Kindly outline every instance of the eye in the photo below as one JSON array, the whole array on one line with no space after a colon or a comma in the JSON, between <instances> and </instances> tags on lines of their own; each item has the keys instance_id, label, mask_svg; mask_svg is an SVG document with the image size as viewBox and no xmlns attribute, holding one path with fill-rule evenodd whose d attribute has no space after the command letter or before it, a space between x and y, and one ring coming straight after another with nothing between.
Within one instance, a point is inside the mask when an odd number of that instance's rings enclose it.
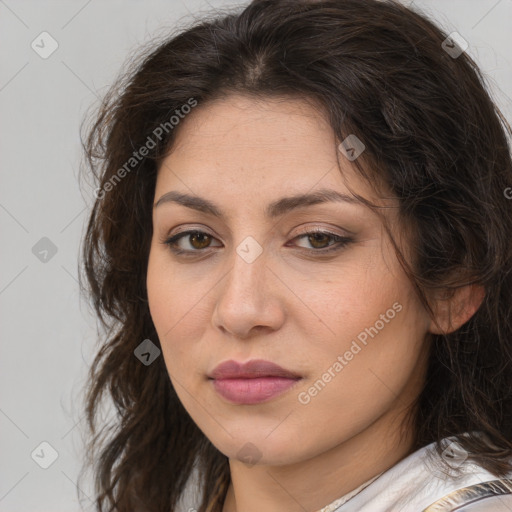
<instances>
[{"instance_id":1,"label":"eye","mask_svg":"<svg viewBox=\"0 0 512 512\"><path fill-rule=\"evenodd\" d=\"M181 254L185 253L198 252L208 247L210 240L214 239L214 237L205 232L197 230L188 230L177 234L163 241L164 244L168 245L171 250L176 254ZM182 239L187 242L192 249L181 247L178 244Z\"/></svg>"},{"instance_id":2,"label":"eye","mask_svg":"<svg viewBox=\"0 0 512 512\"><path fill-rule=\"evenodd\" d=\"M321 253L325 253L333 251L340 250L353 241L352 237L341 236L327 231L324 231L318 228L304 233L294 238L294 240L306 238L309 244L314 248L313 252ZM333 243L328 244L330 239Z\"/></svg>"},{"instance_id":3,"label":"eye","mask_svg":"<svg viewBox=\"0 0 512 512\"><path fill-rule=\"evenodd\" d=\"M171 251L177 255L184 255L188 256L194 253L200 253L213 246L210 245L211 240L216 240L213 236L203 231L197 230L187 230L179 233L168 238L163 239L161 243L168 245ZM305 248L308 252L324 254L328 252L339 250L354 241L352 237L348 237L337 235L333 233L319 229L306 232L294 238L293 240L308 238L306 239L314 249ZM182 240L187 241L190 248L185 247L179 245Z\"/></svg>"}]
</instances>

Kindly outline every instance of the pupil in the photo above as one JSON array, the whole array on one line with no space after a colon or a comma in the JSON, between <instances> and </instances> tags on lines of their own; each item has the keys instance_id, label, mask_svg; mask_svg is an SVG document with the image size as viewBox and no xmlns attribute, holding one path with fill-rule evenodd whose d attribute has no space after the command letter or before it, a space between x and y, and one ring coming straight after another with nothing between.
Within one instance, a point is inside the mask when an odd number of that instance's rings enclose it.
<instances>
[{"instance_id":1,"label":"pupil","mask_svg":"<svg viewBox=\"0 0 512 512\"><path fill-rule=\"evenodd\" d=\"M202 234L198 233L196 233L192 235L193 239L203 239L203 242L199 241L199 245L202 247L203 246L207 235Z\"/></svg>"},{"instance_id":2,"label":"pupil","mask_svg":"<svg viewBox=\"0 0 512 512\"><path fill-rule=\"evenodd\" d=\"M321 242L319 243L321 244L322 242L322 238L324 239L323 241L325 242L325 239L327 235L319 233L316 233L312 235L314 241L313 244L315 247L315 243Z\"/></svg>"}]
</instances>

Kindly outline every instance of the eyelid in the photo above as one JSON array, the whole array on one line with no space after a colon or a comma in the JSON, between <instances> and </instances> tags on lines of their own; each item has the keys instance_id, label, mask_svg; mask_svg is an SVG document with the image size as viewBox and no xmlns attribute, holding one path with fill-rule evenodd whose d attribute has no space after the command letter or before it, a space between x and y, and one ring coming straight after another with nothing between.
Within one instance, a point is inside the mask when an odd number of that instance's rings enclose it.
<instances>
[{"instance_id":1,"label":"eyelid","mask_svg":"<svg viewBox=\"0 0 512 512\"><path fill-rule=\"evenodd\" d=\"M335 237L344 237L349 238L355 236L355 233L345 228L343 229L344 233L336 233L330 230L335 228L327 228L319 226L315 226L313 227L306 227L302 228L300 232L295 235L292 239L294 239L298 236L305 234L316 233L316 232L328 234ZM209 230L209 229L202 226L191 226L187 225L181 228L177 228L177 231L171 235L167 235L166 240L182 233L199 232L206 234L214 238L218 237Z\"/></svg>"},{"instance_id":2,"label":"eyelid","mask_svg":"<svg viewBox=\"0 0 512 512\"><path fill-rule=\"evenodd\" d=\"M323 234L334 239L334 243L323 248L318 249L312 248L298 247L298 249L309 254L316 254L320 256L325 253L340 251L347 245L355 240L353 234L343 235L335 233L319 226L306 228L301 232L295 235L290 241L313 234ZM167 236L160 240L161 243L168 246L169 250L176 255L194 256L206 254L213 246L210 246L200 249L193 250L189 249L180 249L175 247L174 244L177 244L181 239L194 234L206 235L218 241L217 237L213 235L206 229L200 228L187 227L187 228Z\"/></svg>"},{"instance_id":3,"label":"eyelid","mask_svg":"<svg viewBox=\"0 0 512 512\"><path fill-rule=\"evenodd\" d=\"M306 234L317 233L328 234L337 237L348 237L354 235L348 231L347 230L345 234L341 234L335 233L328 228L327 228L316 226L313 227L307 227L302 230L296 235L292 238L294 239L298 236L300 236Z\"/></svg>"}]
</instances>

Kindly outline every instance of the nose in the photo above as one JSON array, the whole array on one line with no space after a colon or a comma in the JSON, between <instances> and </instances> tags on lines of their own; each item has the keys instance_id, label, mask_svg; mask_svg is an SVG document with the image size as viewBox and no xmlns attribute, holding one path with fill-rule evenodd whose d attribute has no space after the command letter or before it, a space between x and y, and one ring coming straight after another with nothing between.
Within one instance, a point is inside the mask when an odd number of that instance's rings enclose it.
<instances>
[{"instance_id":1,"label":"nose","mask_svg":"<svg viewBox=\"0 0 512 512\"><path fill-rule=\"evenodd\" d=\"M262 331L272 332L279 329L285 318L285 311L281 294L286 288L275 273L270 267L266 252L264 250L254 261L249 262L234 251L233 263L231 268L216 288L217 294L212 320L214 327L237 338L244 339L250 338L254 334L261 335Z\"/></svg>"}]
</instances>

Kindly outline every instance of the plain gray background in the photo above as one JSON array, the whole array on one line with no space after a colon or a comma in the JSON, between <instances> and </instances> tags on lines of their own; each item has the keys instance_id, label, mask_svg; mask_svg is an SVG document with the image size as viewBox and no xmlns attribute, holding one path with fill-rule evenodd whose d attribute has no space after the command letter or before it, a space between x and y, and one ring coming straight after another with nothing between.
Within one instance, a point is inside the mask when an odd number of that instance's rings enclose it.
<instances>
[{"instance_id":1,"label":"plain gray background","mask_svg":"<svg viewBox=\"0 0 512 512\"><path fill-rule=\"evenodd\" d=\"M175 29L178 21L188 22L214 7L242 5L234 2L110 0L44 1L0 0L0 124L1 164L0 223L3 243L0 276L1 340L0 405L1 454L0 461L0 511L11 512L72 512L79 511L76 484L83 457L81 430L84 425L81 390L95 351L95 320L79 295L77 279L78 252L92 198L92 188L80 191L78 177L81 154L79 127L87 108L96 106L124 62L142 43ZM405 4L426 12L448 33L457 31L469 42L468 52L480 65L488 80L493 96L508 120L512 121L512 0L404 0ZM91 510L92 485L90 479L81 486L84 508ZM48 32L59 47L49 57L43 58L30 45L39 43L39 52L51 50L52 41L41 32ZM58 456L46 470L39 465L51 462L52 450L44 442L52 446Z\"/></svg>"}]
</instances>

